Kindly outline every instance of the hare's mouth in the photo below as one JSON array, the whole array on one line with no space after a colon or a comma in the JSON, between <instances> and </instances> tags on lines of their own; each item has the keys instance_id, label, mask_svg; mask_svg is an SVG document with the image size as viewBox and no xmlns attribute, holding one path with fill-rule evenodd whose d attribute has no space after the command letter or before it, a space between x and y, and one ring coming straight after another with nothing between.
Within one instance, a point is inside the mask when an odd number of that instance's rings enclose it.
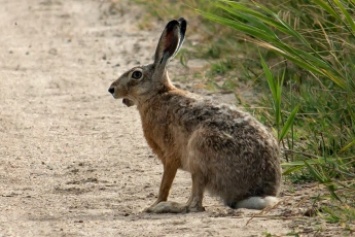
<instances>
[{"instance_id":1,"label":"hare's mouth","mask_svg":"<svg viewBox=\"0 0 355 237\"><path fill-rule=\"evenodd\" d=\"M131 100L126 98L123 98L122 103L126 105L128 107L135 105L133 104L135 103Z\"/></svg>"}]
</instances>

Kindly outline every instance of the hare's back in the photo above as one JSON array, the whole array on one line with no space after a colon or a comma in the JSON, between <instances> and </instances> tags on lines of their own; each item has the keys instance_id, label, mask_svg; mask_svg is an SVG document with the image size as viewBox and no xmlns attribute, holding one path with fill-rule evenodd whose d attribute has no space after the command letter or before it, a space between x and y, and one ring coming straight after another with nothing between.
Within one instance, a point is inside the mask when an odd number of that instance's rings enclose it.
<instances>
[{"instance_id":1,"label":"hare's back","mask_svg":"<svg viewBox=\"0 0 355 237\"><path fill-rule=\"evenodd\" d=\"M212 134L210 136L228 138L233 143L235 148L242 147L249 147L252 149L258 149L262 148L275 150L279 149L277 143L273 135L264 126L248 113L230 105L216 103L215 101L199 97L193 94L167 93L160 99L161 104L159 110L164 112L170 125L169 127L175 131L184 134L183 136L187 139L195 132L204 130L204 134ZM221 139L225 141L227 139Z\"/></svg>"},{"instance_id":2,"label":"hare's back","mask_svg":"<svg viewBox=\"0 0 355 237\"><path fill-rule=\"evenodd\" d=\"M244 152L253 153L257 152L266 153L270 156L278 155L278 145L273 135L264 126L248 113L238 109L234 106L224 104L220 104L208 99L200 98L192 96L186 96L177 95L169 97L167 111L171 119L170 123L174 126L179 126L179 130L185 134L186 140L199 130L201 135L201 139L205 139L207 135L211 137L208 143L213 143L214 146L219 147L227 146L229 151L235 153Z\"/></svg>"},{"instance_id":3,"label":"hare's back","mask_svg":"<svg viewBox=\"0 0 355 237\"><path fill-rule=\"evenodd\" d=\"M238 109L234 106L224 104L220 104L208 99L189 97L177 96L171 99L169 107L170 113L174 118L175 122L191 132L202 126L207 129L216 130L224 133L236 138L240 138L245 135L258 137L264 135L268 136L269 134L265 127L248 113Z\"/></svg>"}]
</instances>

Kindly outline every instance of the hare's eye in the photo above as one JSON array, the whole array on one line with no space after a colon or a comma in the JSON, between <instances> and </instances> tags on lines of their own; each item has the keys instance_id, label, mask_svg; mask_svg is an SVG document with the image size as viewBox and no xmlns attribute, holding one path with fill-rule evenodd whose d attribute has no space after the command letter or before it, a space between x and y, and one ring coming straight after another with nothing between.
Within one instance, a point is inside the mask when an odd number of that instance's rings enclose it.
<instances>
[{"instance_id":1,"label":"hare's eye","mask_svg":"<svg viewBox=\"0 0 355 237\"><path fill-rule=\"evenodd\" d=\"M137 70L138 71L134 71L132 74L132 78L136 79L140 79L142 76L142 72Z\"/></svg>"}]
</instances>

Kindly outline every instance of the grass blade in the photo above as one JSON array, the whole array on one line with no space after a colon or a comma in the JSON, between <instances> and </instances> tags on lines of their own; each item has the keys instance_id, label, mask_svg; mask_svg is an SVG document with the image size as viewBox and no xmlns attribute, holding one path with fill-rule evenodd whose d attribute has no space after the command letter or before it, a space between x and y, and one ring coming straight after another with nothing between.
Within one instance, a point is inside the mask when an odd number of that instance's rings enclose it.
<instances>
[{"instance_id":1,"label":"grass blade","mask_svg":"<svg viewBox=\"0 0 355 237\"><path fill-rule=\"evenodd\" d=\"M299 105L295 107L292 111L286 122L281 131L281 133L280 133L278 138L280 142L283 139L291 127L293 126L294 120L298 111L300 106Z\"/></svg>"}]
</instances>

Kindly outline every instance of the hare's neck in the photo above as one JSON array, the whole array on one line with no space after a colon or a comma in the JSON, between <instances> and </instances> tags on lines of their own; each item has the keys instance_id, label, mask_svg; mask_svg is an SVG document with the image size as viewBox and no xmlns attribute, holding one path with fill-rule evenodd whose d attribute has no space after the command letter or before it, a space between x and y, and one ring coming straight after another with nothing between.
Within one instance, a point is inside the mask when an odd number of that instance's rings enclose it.
<instances>
[{"instance_id":1,"label":"hare's neck","mask_svg":"<svg viewBox=\"0 0 355 237\"><path fill-rule=\"evenodd\" d=\"M137 104L137 108L139 112L142 119L142 120L146 118L146 117L150 117L150 119L152 119L160 117L167 114L166 113L169 106L170 107L169 101L171 97L180 96L186 95L186 91L185 91L178 89L172 85L170 86L172 87L166 87L165 90L162 90L155 94L150 96L151 97L147 97L145 101Z\"/></svg>"},{"instance_id":2,"label":"hare's neck","mask_svg":"<svg viewBox=\"0 0 355 237\"><path fill-rule=\"evenodd\" d=\"M151 92L149 92L143 96L142 96L136 100L137 107L140 112L142 112L148 109L148 110L153 107L151 106L156 106L157 102L159 105L160 100L159 98L163 95L170 92L178 90L175 86L170 83L170 81L165 82L167 83L161 84L160 83L159 87L157 87Z\"/></svg>"}]
</instances>

